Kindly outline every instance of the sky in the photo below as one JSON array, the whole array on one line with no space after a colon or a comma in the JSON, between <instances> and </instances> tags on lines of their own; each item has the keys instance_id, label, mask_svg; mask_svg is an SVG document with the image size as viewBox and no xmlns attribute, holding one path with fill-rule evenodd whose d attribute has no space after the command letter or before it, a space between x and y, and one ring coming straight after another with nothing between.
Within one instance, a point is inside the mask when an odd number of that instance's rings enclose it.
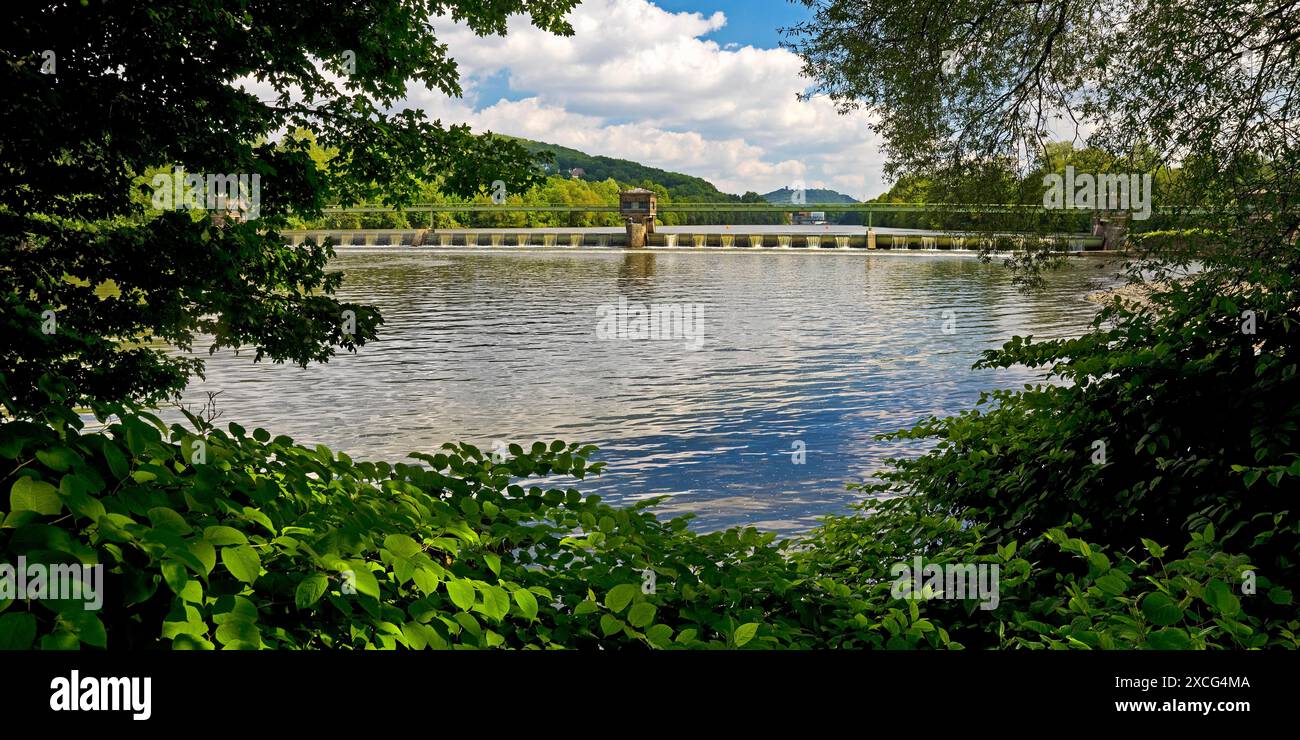
<instances>
[{"instance_id":1,"label":"sky","mask_svg":"<svg viewBox=\"0 0 1300 740\"><path fill-rule=\"evenodd\" d=\"M804 6L784 0L585 0L569 16L576 33L570 38L557 37L531 27L524 18L513 19L506 36L481 38L448 19L434 19L435 33L460 66L465 95L457 100L423 88L411 87L406 103L448 123L469 123L474 129L524 137L703 177L727 193L766 192L783 187L831 188L859 199L876 196L889 188L881 174L883 160L864 112L841 117L824 97L801 103L795 96L809 87L796 56L778 47L781 27L796 23L808 15Z\"/></svg>"}]
</instances>

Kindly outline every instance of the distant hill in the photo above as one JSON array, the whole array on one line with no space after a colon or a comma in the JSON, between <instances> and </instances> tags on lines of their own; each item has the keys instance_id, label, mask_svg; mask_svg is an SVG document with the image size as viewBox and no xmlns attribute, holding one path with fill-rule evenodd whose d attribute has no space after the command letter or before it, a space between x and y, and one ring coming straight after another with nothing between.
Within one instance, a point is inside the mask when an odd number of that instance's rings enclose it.
<instances>
[{"instance_id":1,"label":"distant hill","mask_svg":"<svg viewBox=\"0 0 1300 740\"><path fill-rule=\"evenodd\" d=\"M833 190L812 188L804 190L805 203L857 203L856 199ZM793 190L789 188L780 189L760 196L770 203L788 204L792 202Z\"/></svg>"},{"instance_id":2,"label":"distant hill","mask_svg":"<svg viewBox=\"0 0 1300 740\"><path fill-rule=\"evenodd\" d=\"M628 160L587 154L578 150L548 143L513 137L505 137L512 138L533 153L548 152L554 157L553 174L575 176L579 179L596 182L612 179L621 183L640 185L647 181L663 186L676 200L703 202L756 201L752 193L748 198L722 192L713 184L702 178L652 167ZM857 202L854 198L830 189L807 189L805 193L807 203ZM790 203L793 191L787 187L757 197L772 203Z\"/></svg>"},{"instance_id":3,"label":"distant hill","mask_svg":"<svg viewBox=\"0 0 1300 740\"><path fill-rule=\"evenodd\" d=\"M612 179L622 183L638 185L647 180L665 187L676 198L703 201L735 201L737 197L722 193L711 183L701 178L648 166L632 161L602 156L594 156L567 147L524 139L515 138L532 153L546 151L553 155L555 162L551 171L555 174L575 174L580 179L590 181L601 181Z\"/></svg>"},{"instance_id":4,"label":"distant hill","mask_svg":"<svg viewBox=\"0 0 1300 740\"><path fill-rule=\"evenodd\" d=\"M611 179L623 184L637 186L655 185L665 189L671 202L742 203L790 203L792 192L788 187L763 195L752 192L739 195L725 193L703 178L644 165L633 161L589 154L563 146L516 137L503 137L513 139L532 153L549 152L553 158L550 174L567 176L590 182L602 182ZM661 214L664 225L729 223L780 224L786 222L788 215L779 212L740 214L728 212L716 213L691 212ZM805 192L807 203L858 202L848 196L829 189L810 189ZM860 214L831 214L830 219L832 223L860 223Z\"/></svg>"}]
</instances>

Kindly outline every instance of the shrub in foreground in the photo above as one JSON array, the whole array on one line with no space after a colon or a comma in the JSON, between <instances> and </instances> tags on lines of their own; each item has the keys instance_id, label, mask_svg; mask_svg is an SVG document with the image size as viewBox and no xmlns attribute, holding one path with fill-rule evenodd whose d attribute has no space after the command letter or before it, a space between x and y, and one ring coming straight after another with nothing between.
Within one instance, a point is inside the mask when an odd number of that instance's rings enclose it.
<instances>
[{"instance_id":1,"label":"shrub in foreground","mask_svg":"<svg viewBox=\"0 0 1300 740\"><path fill-rule=\"evenodd\" d=\"M123 414L99 432L19 421L0 425L0 459L8 494L0 527L0 560L104 565L103 608L87 612L80 601L0 600L0 647L151 649L632 648L1295 647L1295 625L1257 616L1262 599L1237 598L1230 587L1252 563L1221 552L1212 530L1198 532L1176 560L1151 541L1136 555L1110 552L1065 533L1085 526L1080 518L1019 546L993 541L983 527L939 511L932 500L912 495L863 505L862 515L831 518L802 541L782 541L749 527L703 534L689 530L689 519L660 520L647 503L618 509L557 482L599 473L601 465L586 461L593 448L538 443L499 462L470 445L454 445L406 464L370 463L233 424L223 431L191 417L192 426L167 426L148 414ZM935 563L979 563L1000 569L998 605L987 611L974 599L898 599L890 566L919 555ZM1287 594L1261 578L1263 591L1279 602Z\"/></svg>"}]
</instances>

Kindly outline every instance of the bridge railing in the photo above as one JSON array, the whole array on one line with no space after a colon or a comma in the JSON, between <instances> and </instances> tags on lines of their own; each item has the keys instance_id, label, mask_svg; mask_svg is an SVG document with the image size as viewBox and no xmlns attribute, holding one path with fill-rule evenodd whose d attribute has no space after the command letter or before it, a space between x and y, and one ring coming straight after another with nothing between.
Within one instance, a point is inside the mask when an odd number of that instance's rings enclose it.
<instances>
[{"instance_id":1,"label":"bridge railing","mask_svg":"<svg viewBox=\"0 0 1300 740\"><path fill-rule=\"evenodd\" d=\"M1035 204L953 204L931 203L784 203L685 202L657 204L657 211L682 213L701 212L789 213L801 212L928 213L1060 213L1062 209L1051 209ZM399 211L417 213L440 212L472 213L493 212L563 212L620 213L619 204L542 204L426 203L397 207L373 206L330 207L325 209L326 214L349 213L371 213ZM1204 209L1168 206L1153 208L1154 212L1202 215L1210 212Z\"/></svg>"}]
</instances>

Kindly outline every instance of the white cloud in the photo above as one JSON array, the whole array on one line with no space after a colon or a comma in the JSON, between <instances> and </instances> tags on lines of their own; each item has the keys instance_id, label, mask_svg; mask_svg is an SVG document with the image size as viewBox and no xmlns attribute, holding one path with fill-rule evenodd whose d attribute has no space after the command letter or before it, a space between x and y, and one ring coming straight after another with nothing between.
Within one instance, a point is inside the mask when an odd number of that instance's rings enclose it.
<instances>
[{"instance_id":1,"label":"white cloud","mask_svg":"<svg viewBox=\"0 0 1300 740\"><path fill-rule=\"evenodd\" d=\"M726 24L724 14L668 13L646 0L586 0L570 16L576 33L567 39L536 30L523 19L514 19L506 36L481 38L451 20L435 19L435 30L460 65L467 93L465 100L451 100L430 90L412 90L408 103L448 122L466 122L475 128L531 138L704 177L726 192L771 191L801 178L810 187L830 187L860 198L883 193L880 155L864 114L839 116L827 99L799 102L795 96L806 87L797 57L785 50L719 44L700 38ZM506 79L517 100L486 100L487 79Z\"/></svg>"}]
</instances>

